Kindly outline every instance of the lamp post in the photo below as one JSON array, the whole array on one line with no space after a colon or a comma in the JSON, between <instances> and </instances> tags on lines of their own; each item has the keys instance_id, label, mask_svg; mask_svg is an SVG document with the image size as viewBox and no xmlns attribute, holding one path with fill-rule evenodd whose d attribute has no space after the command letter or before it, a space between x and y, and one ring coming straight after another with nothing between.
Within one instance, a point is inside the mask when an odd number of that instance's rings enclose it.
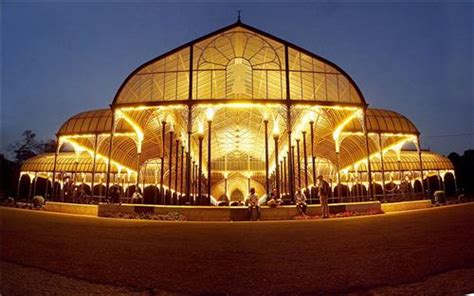
<instances>
[{"instance_id":1,"label":"lamp post","mask_svg":"<svg viewBox=\"0 0 474 296\"><path fill-rule=\"evenodd\" d=\"M278 122L279 121L275 120L273 130L273 134L275 150L274 154L275 156L275 174L277 194L277 198L279 197L280 193L279 171L278 147L279 133L279 129Z\"/></svg>"},{"instance_id":2,"label":"lamp post","mask_svg":"<svg viewBox=\"0 0 474 296\"><path fill-rule=\"evenodd\" d=\"M203 126L202 122L198 122L198 138L199 142L198 161L198 181L197 179L198 185L198 200L200 200L202 192L201 190L202 188L202 144L204 136Z\"/></svg>"},{"instance_id":3,"label":"lamp post","mask_svg":"<svg viewBox=\"0 0 474 296\"><path fill-rule=\"evenodd\" d=\"M190 169L190 175L191 193L191 197L189 201L193 206L195 202L196 190L197 185L196 178L196 174L197 168L196 170L195 160L190 159L192 160L192 166Z\"/></svg>"},{"instance_id":4,"label":"lamp post","mask_svg":"<svg viewBox=\"0 0 474 296\"><path fill-rule=\"evenodd\" d=\"M298 187L301 188L301 171L300 154L300 140L298 137L296 140L297 158L297 165L298 183Z\"/></svg>"},{"instance_id":5,"label":"lamp post","mask_svg":"<svg viewBox=\"0 0 474 296\"><path fill-rule=\"evenodd\" d=\"M290 160L292 175L292 180L293 186L292 184L293 190L293 191L296 191L294 187L295 187L296 178L295 177L295 147L293 144L291 147ZM294 194L296 192L293 192L293 193Z\"/></svg>"},{"instance_id":6,"label":"lamp post","mask_svg":"<svg viewBox=\"0 0 474 296\"><path fill-rule=\"evenodd\" d=\"M289 171L289 165L287 168L287 156L289 160L289 156L290 152L288 151L286 156L283 156L283 174L284 180L283 182L285 190L284 190L285 192L283 193L289 193L286 191L289 191Z\"/></svg>"},{"instance_id":7,"label":"lamp post","mask_svg":"<svg viewBox=\"0 0 474 296\"><path fill-rule=\"evenodd\" d=\"M170 137L169 142L169 161L168 180L168 189L171 194L172 180L172 172L173 146L173 140L174 130L173 123L170 123L169 133ZM172 196L170 195L171 199L170 201L172 204Z\"/></svg>"},{"instance_id":8,"label":"lamp post","mask_svg":"<svg viewBox=\"0 0 474 296\"><path fill-rule=\"evenodd\" d=\"M180 142L179 138L175 140L176 144L175 148L176 152L175 165L175 173L174 188L176 192L176 193L178 197L178 191L179 193L178 186L178 179L179 161L179 142Z\"/></svg>"},{"instance_id":9,"label":"lamp post","mask_svg":"<svg viewBox=\"0 0 474 296\"><path fill-rule=\"evenodd\" d=\"M165 132L166 126L166 122L164 119L162 122L162 147L161 160L160 179L160 201L163 205L165 200L164 197L163 183L164 179L164 167L165 147L165 136L166 138Z\"/></svg>"},{"instance_id":10,"label":"lamp post","mask_svg":"<svg viewBox=\"0 0 474 296\"><path fill-rule=\"evenodd\" d=\"M269 176L269 162L268 143L268 118L266 114L265 113L264 119L264 123L265 143L265 186L267 197L270 196Z\"/></svg>"},{"instance_id":11,"label":"lamp post","mask_svg":"<svg viewBox=\"0 0 474 296\"><path fill-rule=\"evenodd\" d=\"M182 196L183 192L183 188L184 182L183 184L184 176L184 155L185 145L184 141L182 141L181 150L181 159L180 176L180 193Z\"/></svg>"},{"instance_id":12,"label":"lamp post","mask_svg":"<svg viewBox=\"0 0 474 296\"><path fill-rule=\"evenodd\" d=\"M315 164L316 157L314 151L314 121L312 118L309 123L310 125L310 134L311 148L312 166L313 183L313 187L316 183L316 177L317 179L316 172L316 162Z\"/></svg>"},{"instance_id":13,"label":"lamp post","mask_svg":"<svg viewBox=\"0 0 474 296\"><path fill-rule=\"evenodd\" d=\"M384 203L386 200L385 181L385 175L384 160L384 156L382 142L382 135L380 132L378 136L379 144L379 149L381 165L382 181L382 187L383 197Z\"/></svg>"},{"instance_id":14,"label":"lamp post","mask_svg":"<svg viewBox=\"0 0 474 296\"><path fill-rule=\"evenodd\" d=\"M212 122L215 111L214 109L210 108L209 107L206 111L206 117L208 125L208 165L207 194L207 198L209 198L210 200L211 194L211 130Z\"/></svg>"},{"instance_id":15,"label":"lamp post","mask_svg":"<svg viewBox=\"0 0 474 296\"><path fill-rule=\"evenodd\" d=\"M308 187L308 181L307 164L307 157L306 140L306 131L303 130L302 132L303 140L303 151L304 157L303 168L305 180L305 187Z\"/></svg>"}]
</instances>

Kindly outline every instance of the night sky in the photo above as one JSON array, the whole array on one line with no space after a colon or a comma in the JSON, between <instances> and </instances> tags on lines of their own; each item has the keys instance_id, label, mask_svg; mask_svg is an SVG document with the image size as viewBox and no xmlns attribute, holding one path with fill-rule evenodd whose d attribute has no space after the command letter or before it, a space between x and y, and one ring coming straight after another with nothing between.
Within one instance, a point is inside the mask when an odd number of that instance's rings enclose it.
<instances>
[{"instance_id":1,"label":"night sky","mask_svg":"<svg viewBox=\"0 0 474 296\"><path fill-rule=\"evenodd\" d=\"M51 138L66 119L82 111L106 107L111 103L117 89L130 72L143 63L178 46L236 21L237 10L241 9L243 22L289 41L330 60L346 71L357 83L371 107L390 109L402 113L414 122L420 130L422 146L444 154L454 151L461 153L465 150L474 147L473 26L473 4L341 4L232 4L82 3L2 3L2 65L2 96L1 117L3 134L1 148L4 153L8 145L18 139L23 130L32 129L40 139Z\"/></svg>"}]
</instances>

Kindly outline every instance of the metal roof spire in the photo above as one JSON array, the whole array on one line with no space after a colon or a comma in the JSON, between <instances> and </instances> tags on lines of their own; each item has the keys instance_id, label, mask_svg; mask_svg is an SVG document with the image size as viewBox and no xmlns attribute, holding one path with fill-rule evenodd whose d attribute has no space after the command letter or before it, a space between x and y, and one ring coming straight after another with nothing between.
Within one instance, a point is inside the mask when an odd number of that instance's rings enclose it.
<instances>
[{"instance_id":1,"label":"metal roof spire","mask_svg":"<svg viewBox=\"0 0 474 296\"><path fill-rule=\"evenodd\" d=\"M237 22L240 23L241 21L241 11L242 10L238 9L238 13Z\"/></svg>"}]
</instances>

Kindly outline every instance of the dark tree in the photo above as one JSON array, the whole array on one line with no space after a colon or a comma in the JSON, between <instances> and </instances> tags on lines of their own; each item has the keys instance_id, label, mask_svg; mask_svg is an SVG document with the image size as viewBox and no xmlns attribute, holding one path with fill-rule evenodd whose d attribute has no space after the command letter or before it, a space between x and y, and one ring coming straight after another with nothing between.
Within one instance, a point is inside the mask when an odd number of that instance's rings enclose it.
<instances>
[{"instance_id":1,"label":"dark tree","mask_svg":"<svg viewBox=\"0 0 474 296\"><path fill-rule=\"evenodd\" d=\"M34 156L38 154L39 144L36 139L36 134L30 130L25 130L22 135L22 140L18 141L10 146L8 150L13 151L16 163L21 165L25 160Z\"/></svg>"},{"instance_id":2,"label":"dark tree","mask_svg":"<svg viewBox=\"0 0 474 296\"><path fill-rule=\"evenodd\" d=\"M474 150L466 150L462 156L454 152L449 154L448 157L452 162L454 166L458 187L460 189L464 190L468 194L474 194Z\"/></svg>"},{"instance_id":3,"label":"dark tree","mask_svg":"<svg viewBox=\"0 0 474 296\"><path fill-rule=\"evenodd\" d=\"M22 139L11 145L10 144L9 150L13 153L15 158L15 162L20 165L27 159L42 153L49 152L54 152L56 148L56 140L50 139L43 141L38 141L34 132L30 130L25 130L22 135Z\"/></svg>"}]
</instances>

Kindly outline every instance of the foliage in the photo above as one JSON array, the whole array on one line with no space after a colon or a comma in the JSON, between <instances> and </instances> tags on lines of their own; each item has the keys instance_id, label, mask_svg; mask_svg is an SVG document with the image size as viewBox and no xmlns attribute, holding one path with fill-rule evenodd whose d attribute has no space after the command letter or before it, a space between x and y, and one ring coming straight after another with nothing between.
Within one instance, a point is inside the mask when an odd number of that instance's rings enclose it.
<instances>
[{"instance_id":1,"label":"foliage","mask_svg":"<svg viewBox=\"0 0 474 296\"><path fill-rule=\"evenodd\" d=\"M452 162L454 166L457 182L458 189L463 191L468 194L474 194L474 182L471 180L474 180L474 150L466 150L462 156L454 152L450 153L448 157Z\"/></svg>"},{"instance_id":2,"label":"foliage","mask_svg":"<svg viewBox=\"0 0 474 296\"><path fill-rule=\"evenodd\" d=\"M56 148L56 141L52 139L48 139L44 141L37 140L36 135L32 130L25 130L22 134L22 139L11 145L8 148L14 155L16 163L21 165L25 160L32 157L45 152L54 152Z\"/></svg>"},{"instance_id":3,"label":"foliage","mask_svg":"<svg viewBox=\"0 0 474 296\"><path fill-rule=\"evenodd\" d=\"M383 212L378 210L372 209L368 209L370 210L358 212L360 211L346 211L334 214L330 214L330 218L337 218L348 217L361 216L372 215L383 214ZM300 220L317 219L321 219L321 216L317 215L313 216L308 215L304 216L299 215L292 218L295 220Z\"/></svg>"},{"instance_id":4,"label":"foliage","mask_svg":"<svg viewBox=\"0 0 474 296\"><path fill-rule=\"evenodd\" d=\"M120 212L116 213L111 213L105 216L110 218L133 219L149 220L170 221L186 221L186 217L182 214L177 212L170 212L166 214L162 214L146 213L147 212L141 213L123 213Z\"/></svg>"}]
</instances>

